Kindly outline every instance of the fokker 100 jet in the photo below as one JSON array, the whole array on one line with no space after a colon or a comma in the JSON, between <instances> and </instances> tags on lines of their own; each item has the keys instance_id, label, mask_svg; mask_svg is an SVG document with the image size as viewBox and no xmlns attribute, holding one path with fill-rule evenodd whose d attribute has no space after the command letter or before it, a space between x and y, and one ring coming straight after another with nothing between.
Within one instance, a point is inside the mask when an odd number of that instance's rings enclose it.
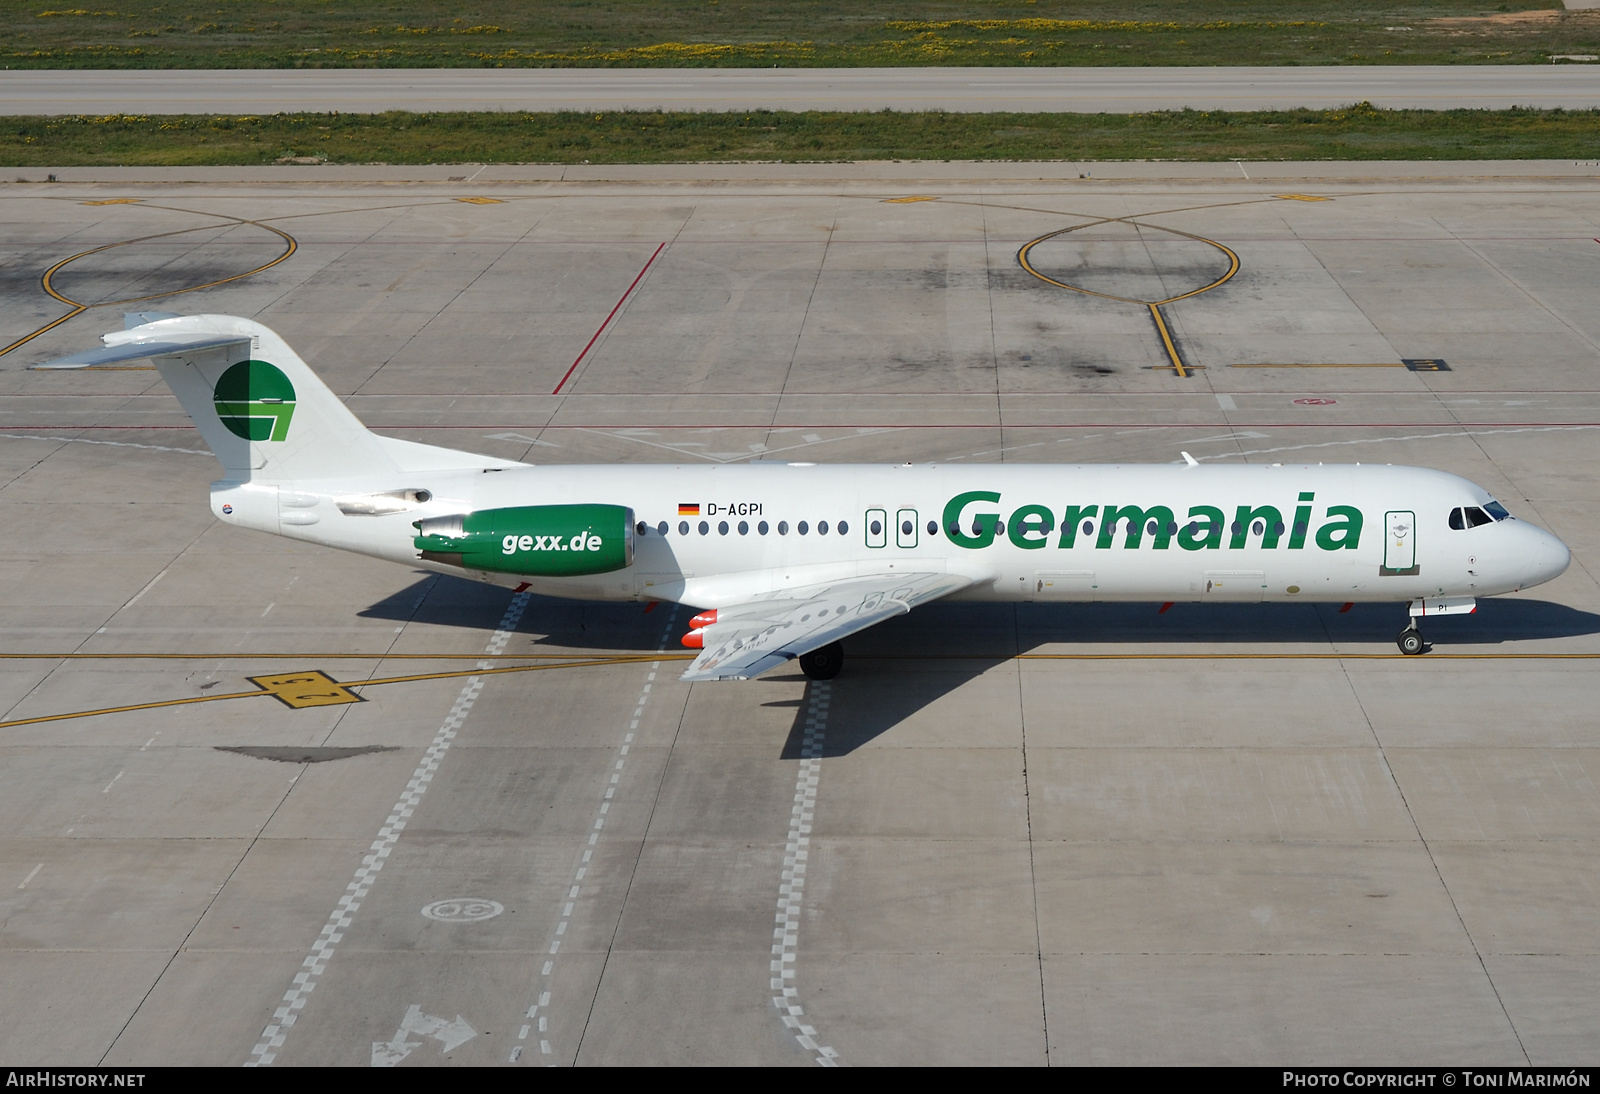
<instances>
[{"instance_id":1,"label":"fokker 100 jet","mask_svg":"<svg viewBox=\"0 0 1600 1094\"><path fill-rule=\"evenodd\" d=\"M594 600L667 600L700 609L682 643L699 651L684 680L746 679L794 659L811 679L832 678L844 663L840 639L940 597L1000 601L1390 602L1410 607L1397 644L1408 655L1425 650L1417 618L1471 612L1478 597L1519 591L1561 575L1571 557L1560 539L1512 515L1479 485L1443 471L1397 466L1303 465L1164 465L822 465L774 462L727 466L536 466L380 436L368 430L279 336L258 322L229 316L134 313L97 348L46 367L81 367L151 359L225 469L210 494L213 512L226 523L545 595Z\"/></svg>"}]
</instances>

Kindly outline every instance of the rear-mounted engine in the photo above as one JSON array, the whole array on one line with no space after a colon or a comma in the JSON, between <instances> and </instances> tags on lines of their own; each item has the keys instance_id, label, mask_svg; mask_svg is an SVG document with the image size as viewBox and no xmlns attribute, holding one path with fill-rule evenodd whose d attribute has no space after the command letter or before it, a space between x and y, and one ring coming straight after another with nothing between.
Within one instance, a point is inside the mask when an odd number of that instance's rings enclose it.
<instances>
[{"instance_id":1,"label":"rear-mounted engine","mask_svg":"<svg viewBox=\"0 0 1600 1094\"><path fill-rule=\"evenodd\" d=\"M471 569L536 576L568 577L607 573L631 566L634 554L633 511L628 507L594 504L500 508L426 519L412 523L419 533L413 541L421 559Z\"/></svg>"}]
</instances>

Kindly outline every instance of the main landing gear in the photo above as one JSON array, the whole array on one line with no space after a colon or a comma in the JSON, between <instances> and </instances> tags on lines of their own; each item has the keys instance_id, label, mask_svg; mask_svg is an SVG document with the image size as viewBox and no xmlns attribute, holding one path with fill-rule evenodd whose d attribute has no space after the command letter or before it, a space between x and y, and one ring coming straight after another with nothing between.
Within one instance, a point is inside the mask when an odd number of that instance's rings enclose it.
<instances>
[{"instance_id":1,"label":"main landing gear","mask_svg":"<svg viewBox=\"0 0 1600 1094\"><path fill-rule=\"evenodd\" d=\"M1408 655L1417 655L1423 653L1426 647L1423 637L1414 620L1410 620L1397 637L1397 645L1402 653Z\"/></svg>"},{"instance_id":2,"label":"main landing gear","mask_svg":"<svg viewBox=\"0 0 1600 1094\"><path fill-rule=\"evenodd\" d=\"M837 676L843 667L844 655L841 643L834 642L802 655L797 659L804 675L813 680L830 680Z\"/></svg>"}]
</instances>

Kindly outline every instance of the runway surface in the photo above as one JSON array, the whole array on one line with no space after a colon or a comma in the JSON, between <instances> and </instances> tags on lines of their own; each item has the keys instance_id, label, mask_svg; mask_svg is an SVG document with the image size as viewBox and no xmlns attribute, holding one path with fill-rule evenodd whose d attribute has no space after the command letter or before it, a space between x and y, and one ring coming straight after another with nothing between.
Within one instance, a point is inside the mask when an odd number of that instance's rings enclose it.
<instances>
[{"instance_id":1,"label":"runway surface","mask_svg":"<svg viewBox=\"0 0 1600 1094\"><path fill-rule=\"evenodd\" d=\"M1366 165L1300 165L1292 185L1196 169L1189 178L1016 178L1017 165L921 165L918 179L794 175L451 182L405 171L286 184L266 170L189 184L114 178L12 187L0 216L0 516L11 530L0 563L0 1059L39 1064L1244 1064L1593 1065L1600 1056L1600 794L1599 476L1600 238L1595 170L1557 178L1546 165L1479 164L1446 178ZM131 307L253 315L277 329L381 433L537 462L1013 461L1391 462L1443 467L1470 477L1572 546L1574 565L1556 582L1425 626L1432 653L1399 657L1400 606L932 605L848 641L845 673L826 686L782 670L748 683L680 684L685 610L533 599L216 524L205 501L217 464L152 371L36 372L26 366L91 345ZM1161 307L1182 361L1174 362L1144 306L1067 291L1018 265L1024 243L1078 225L1029 252L1038 274L1135 300L1168 299L1215 280L1223 246L1241 265L1220 287Z\"/></svg>"},{"instance_id":2,"label":"runway surface","mask_svg":"<svg viewBox=\"0 0 1600 1094\"><path fill-rule=\"evenodd\" d=\"M362 69L195 71L7 71L0 74L0 114L213 113L262 114L284 112L651 110L687 111L770 110L919 110L1114 113L1191 108L1238 110L1335 107L1366 100L1379 107L1428 109L1533 107L1579 109L1600 108L1600 66L1574 64L1549 66L1445 66L1052 68L652 69Z\"/></svg>"}]
</instances>

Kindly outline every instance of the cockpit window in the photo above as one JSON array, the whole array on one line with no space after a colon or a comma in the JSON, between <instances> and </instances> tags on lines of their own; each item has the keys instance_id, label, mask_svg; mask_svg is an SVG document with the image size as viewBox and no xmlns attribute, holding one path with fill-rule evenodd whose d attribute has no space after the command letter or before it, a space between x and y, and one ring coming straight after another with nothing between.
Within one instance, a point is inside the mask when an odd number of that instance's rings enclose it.
<instances>
[{"instance_id":1,"label":"cockpit window","mask_svg":"<svg viewBox=\"0 0 1600 1094\"><path fill-rule=\"evenodd\" d=\"M1492 500L1481 507L1466 507L1453 509L1449 514L1448 525L1453 530L1462 530L1512 518L1510 513L1499 503Z\"/></svg>"}]
</instances>

